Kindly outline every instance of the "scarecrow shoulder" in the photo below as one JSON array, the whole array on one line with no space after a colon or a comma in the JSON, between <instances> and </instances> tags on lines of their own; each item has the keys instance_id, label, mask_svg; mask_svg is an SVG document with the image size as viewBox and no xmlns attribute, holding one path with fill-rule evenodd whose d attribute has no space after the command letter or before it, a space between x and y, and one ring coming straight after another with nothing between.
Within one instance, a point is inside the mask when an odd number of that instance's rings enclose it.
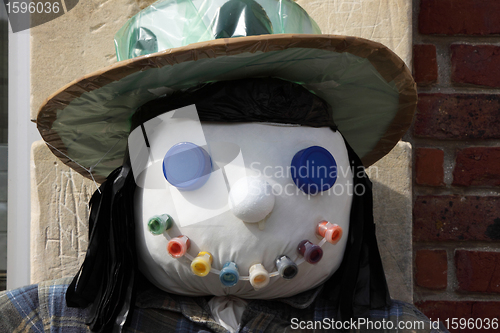
<instances>
[{"instance_id":1,"label":"scarecrow shoulder","mask_svg":"<svg viewBox=\"0 0 500 333\"><path fill-rule=\"evenodd\" d=\"M39 310L38 291L37 284L28 286L13 290L1 292L0 295L0 318L3 318L0 322L0 331L3 332L26 331L33 330L43 332L43 326L41 318L38 311Z\"/></svg>"},{"instance_id":2,"label":"scarecrow shoulder","mask_svg":"<svg viewBox=\"0 0 500 333\"><path fill-rule=\"evenodd\" d=\"M41 332L50 332L54 328L59 328L64 327L66 332L89 332L88 328L85 324L85 320L87 313L85 309L71 308L66 306L65 296L66 290L71 280L65 279L52 280L0 293L0 327L0 332L22 332L26 331Z\"/></svg>"}]
</instances>

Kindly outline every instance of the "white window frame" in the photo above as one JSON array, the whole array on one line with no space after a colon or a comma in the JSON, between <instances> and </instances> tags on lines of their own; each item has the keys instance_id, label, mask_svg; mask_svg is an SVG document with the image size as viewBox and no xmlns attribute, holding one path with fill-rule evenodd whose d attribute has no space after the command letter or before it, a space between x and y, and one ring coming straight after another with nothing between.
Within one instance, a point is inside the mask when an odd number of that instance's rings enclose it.
<instances>
[{"instance_id":1,"label":"white window frame","mask_svg":"<svg viewBox=\"0 0 500 333\"><path fill-rule=\"evenodd\" d=\"M11 289L30 284L30 232L31 210L30 152L32 143L41 139L36 126L30 119L30 29L14 33L9 25L8 104L9 119L8 142L8 185L7 270L7 288Z\"/></svg>"}]
</instances>

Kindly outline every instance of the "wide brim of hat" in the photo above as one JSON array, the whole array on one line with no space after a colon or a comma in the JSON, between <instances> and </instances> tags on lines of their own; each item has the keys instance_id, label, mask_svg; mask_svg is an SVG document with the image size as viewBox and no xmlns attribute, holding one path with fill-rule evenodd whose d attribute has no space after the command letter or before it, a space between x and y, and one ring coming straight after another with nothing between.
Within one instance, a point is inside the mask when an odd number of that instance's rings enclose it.
<instances>
[{"instance_id":1,"label":"wide brim of hat","mask_svg":"<svg viewBox=\"0 0 500 333\"><path fill-rule=\"evenodd\" d=\"M371 165L389 152L403 135L411 123L417 100L416 87L409 70L397 55L381 44L361 38L331 35L278 34L213 40L189 45L123 61L85 76L67 85L48 98L40 108L37 119L37 127L51 151L67 165L86 177L102 182L111 171L121 165L127 148L127 140L130 129L130 117L140 105L163 94L197 85L201 83L250 77L273 77L299 83L329 103L333 113L333 118L339 129L366 166Z\"/></svg>"}]
</instances>

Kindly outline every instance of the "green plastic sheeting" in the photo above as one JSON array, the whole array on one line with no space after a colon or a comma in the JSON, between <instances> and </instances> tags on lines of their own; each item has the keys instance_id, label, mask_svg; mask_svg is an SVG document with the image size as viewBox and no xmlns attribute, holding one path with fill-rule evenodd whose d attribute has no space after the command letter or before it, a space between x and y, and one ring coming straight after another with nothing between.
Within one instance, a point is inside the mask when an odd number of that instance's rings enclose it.
<instances>
[{"instance_id":1,"label":"green plastic sheeting","mask_svg":"<svg viewBox=\"0 0 500 333\"><path fill-rule=\"evenodd\" d=\"M117 57L119 61L157 52L163 50L179 47L198 42L213 40L219 37L235 37L268 34L298 33L305 34L322 34L316 22L299 6L290 0L188 0L170 0L157 2L139 13L129 20L115 35L115 44ZM218 33L221 26L231 27L230 32Z\"/></svg>"}]
</instances>

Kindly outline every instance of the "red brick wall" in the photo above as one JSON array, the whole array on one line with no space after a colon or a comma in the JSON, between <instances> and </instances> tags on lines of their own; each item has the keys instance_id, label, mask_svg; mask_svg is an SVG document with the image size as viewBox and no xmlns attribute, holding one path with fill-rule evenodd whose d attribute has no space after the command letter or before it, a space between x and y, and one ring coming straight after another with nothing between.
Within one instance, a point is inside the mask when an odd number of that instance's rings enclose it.
<instances>
[{"instance_id":1,"label":"red brick wall","mask_svg":"<svg viewBox=\"0 0 500 333\"><path fill-rule=\"evenodd\" d=\"M414 148L414 225L413 230L414 252L414 299L417 306L432 319L473 318L500 318L500 0L414 0L414 36L413 73L419 89L419 106L410 135ZM450 332L476 332L485 330L458 328Z\"/></svg>"}]
</instances>

